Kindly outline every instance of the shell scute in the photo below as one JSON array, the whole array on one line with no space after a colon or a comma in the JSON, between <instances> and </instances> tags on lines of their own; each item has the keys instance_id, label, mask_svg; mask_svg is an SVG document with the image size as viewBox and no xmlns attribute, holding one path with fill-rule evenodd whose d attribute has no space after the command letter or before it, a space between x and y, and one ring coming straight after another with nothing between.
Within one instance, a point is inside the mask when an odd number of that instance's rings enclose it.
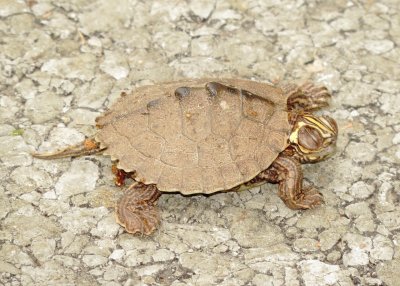
<instances>
[{"instance_id":1,"label":"shell scute","mask_svg":"<svg viewBox=\"0 0 400 286\"><path fill-rule=\"evenodd\" d=\"M170 98L166 97L166 98L156 100L156 104L147 105L148 119L149 128L150 130L164 138L170 138L182 132L182 120L180 112L180 108L179 103L174 100Z\"/></svg>"},{"instance_id":2,"label":"shell scute","mask_svg":"<svg viewBox=\"0 0 400 286\"><path fill-rule=\"evenodd\" d=\"M259 165L256 161L255 159L247 158L242 160L237 160L237 166L242 174L250 174L249 176L252 178L256 176L260 171L260 169Z\"/></svg>"},{"instance_id":3,"label":"shell scute","mask_svg":"<svg viewBox=\"0 0 400 286\"><path fill-rule=\"evenodd\" d=\"M167 142L165 146L165 150L162 154L160 160L166 164L177 167L182 168L189 165L194 166L198 165L198 151L197 144L183 135L177 135L171 138Z\"/></svg>"},{"instance_id":4,"label":"shell scute","mask_svg":"<svg viewBox=\"0 0 400 286\"><path fill-rule=\"evenodd\" d=\"M204 93L204 88L191 88L190 95L180 98L179 103L180 103L182 123L183 125L183 134L193 141L198 141L203 139L208 136L211 132L211 123L209 113L209 103L207 97Z\"/></svg>"},{"instance_id":5,"label":"shell scute","mask_svg":"<svg viewBox=\"0 0 400 286\"><path fill-rule=\"evenodd\" d=\"M243 92L243 103L242 110L243 116L251 120L256 122L265 123L269 121L276 110L275 103L262 97L260 97L248 92Z\"/></svg>"},{"instance_id":6,"label":"shell scute","mask_svg":"<svg viewBox=\"0 0 400 286\"><path fill-rule=\"evenodd\" d=\"M268 136L266 139L267 144L273 152L280 152L283 150L279 147L285 144L287 139L287 135L285 133L278 131L270 131L268 132Z\"/></svg>"},{"instance_id":7,"label":"shell scute","mask_svg":"<svg viewBox=\"0 0 400 286\"><path fill-rule=\"evenodd\" d=\"M235 94L231 89L225 88L220 88L214 91L219 93L211 98L210 113L212 132L219 135L224 138L228 140L232 137L235 131L242 120L242 116L240 112L242 103L240 97L239 90L235 90Z\"/></svg>"},{"instance_id":8,"label":"shell scute","mask_svg":"<svg viewBox=\"0 0 400 286\"><path fill-rule=\"evenodd\" d=\"M203 140L198 143L198 154L199 158L198 167L215 167L220 166L228 162L233 162L229 152L229 145L227 141L218 135L211 134Z\"/></svg>"},{"instance_id":9,"label":"shell scute","mask_svg":"<svg viewBox=\"0 0 400 286\"><path fill-rule=\"evenodd\" d=\"M254 137L244 137L235 135L231 140L230 143L230 150L231 158L236 161L243 160L245 160L252 157L247 155L247 152L252 152L253 154L257 147L258 143L258 139Z\"/></svg>"},{"instance_id":10,"label":"shell scute","mask_svg":"<svg viewBox=\"0 0 400 286\"><path fill-rule=\"evenodd\" d=\"M225 188L225 184L221 171L219 167L204 167L206 168L202 168L201 175L202 173L203 188L203 192L207 194L215 192L217 190L224 190Z\"/></svg>"},{"instance_id":11,"label":"shell scute","mask_svg":"<svg viewBox=\"0 0 400 286\"><path fill-rule=\"evenodd\" d=\"M185 189L186 185L184 186L182 183L182 170L183 169L168 165L164 165L163 167L157 183L157 186L160 191L177 192L181 192L182 194Z\"/></svg>"},{"instance_id":12,"label":"shell scute","mask_svg":"<svg viewBox=\"0 0 400 286\"><path fill-rule=\"evenodd\" d=\"M160 136L150 131L147 131L140 135L140 140L135 140L135 138L130 138L131 145L142 154L146 157L149 157L155 159L159 159L161 155L164 148L165 142L165 140Z\"/></svg>"},{"instance_id":13,"label":"shell scute","mask_svg":"<svg viewBox=\"0 0 400 286\"><path fill-rule=\"evenodd\" d=\"M224 180L226 189L229 189L234 187L238 185L243 182L244 182L243 179L242 174L239 169L236 163L232 162L224 165L220 167L220 171Z\"/></svg>"},{"instance_id":14,"label":"shell scute","mask_svg":"<svg viewBox=\"0 0 400 286\"><path fill-rule=\"evenodd\" d=\"M200 168L187 166L187 167L180 169L182 170L181 175L184 181L184 183L180 192L184 194L190 194L196 192L202 192L204 188L203 185L203 180Z\"/></svg>"}]
</instances>

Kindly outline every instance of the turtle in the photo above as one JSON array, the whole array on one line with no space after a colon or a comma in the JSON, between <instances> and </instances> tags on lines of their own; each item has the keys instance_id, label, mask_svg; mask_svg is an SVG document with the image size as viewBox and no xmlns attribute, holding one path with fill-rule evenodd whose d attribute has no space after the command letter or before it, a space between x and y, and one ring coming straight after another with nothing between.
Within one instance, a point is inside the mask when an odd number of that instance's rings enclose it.
<instances>
[{"instance_id":1,"label":"turtle","mask_svg":"<svg viewBox=\"0 0 400 286\"><path fill-rule=\"evenodd\" d=\"M313 208L324 203L323 196L313 185L303 186L303 174L301 164L321 161L334 153L338 134L338 126L332 117L315 115L313 112L329 105L331 95L326 87L307 82L303 84L275 84L244 79L220 79L205 78L182 80L139 87L134 92L122 94L112 107L96 119L97 133L82 143L54 152L33 154L35 158L52 159L100 153L111 157L116 184L122 186L128 177L133 179L116 206L116 220L128 233L149 235L154 232L160 223L157 201L162 193L180 193L184 195L209 194L225 191L239 191L268 182L278 184L278 195L289 209L302 210Z\"/></svg>"}]
</instances>

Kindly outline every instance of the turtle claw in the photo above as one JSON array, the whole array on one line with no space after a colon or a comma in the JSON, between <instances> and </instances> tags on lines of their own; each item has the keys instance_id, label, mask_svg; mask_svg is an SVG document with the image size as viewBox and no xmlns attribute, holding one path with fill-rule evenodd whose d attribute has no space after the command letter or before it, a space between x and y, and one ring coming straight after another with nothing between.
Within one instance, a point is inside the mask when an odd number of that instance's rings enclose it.
<instances>
[{"instance_id":1,"label":"turtle claw","mask_svg":"<svg viewBox=\"0 0 400 286\"><path fill-rule=\"evenodd\" d=\"M104 150L106 148L101 148L99 143L93 139L89 138L80 143L76 145L70 146L64 149L53 152L43 153L37 153L35 152L31 154L34 158L43 159L47 160L64 158L81 156L84 155L90 155L98 153Z\"/></svg>"},{"instance_id":2,"label":"turtle claw","mask_svg":"<svg viewBox=\"0 0 400 286\"><path fill-rule=\"evenodd\" d=\"M324 203L323 195L315 188L312 186L304 188L303 187L302 193L298 194L293 203L296 207L298 209L311 209Z\"/></svg>"},{"instance_id":3,"label":"turtle claw","mask_svg":"<svg viewBox=\"0 0 400 286\"><path fill-rule=\"evenodd\" d=\"M127 232L132 234L139 233L146 235L149 235L155 231L160 222L160 219L158 211L155 205L157 200L161 194L159 190L153 185L146 185L139 183L135 183L128 188L119 202L116 207L116 218L118 223L125 228Z\"/></svg>"}]
</instances>

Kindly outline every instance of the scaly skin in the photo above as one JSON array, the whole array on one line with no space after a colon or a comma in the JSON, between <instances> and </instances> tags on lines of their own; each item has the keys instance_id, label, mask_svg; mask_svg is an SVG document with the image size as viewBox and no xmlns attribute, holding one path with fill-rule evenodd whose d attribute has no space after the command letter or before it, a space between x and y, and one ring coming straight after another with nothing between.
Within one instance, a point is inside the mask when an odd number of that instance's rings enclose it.
<instances>
[{"instance_id":1,"label":"scaly skin","mask_svg":"<svg viewBox=\"0 0 400 286\"><path fill-rule=\"evenodd\" d=\"M156 229L160 222L160 218L159 213L155 205L158 199L161 195L161 192L153 185L147 185L140 183L134 183L127 189L125 191L124 195L116 207L116 217L119 224L125 227L126 231L133 234L135 233L139 233L147 235L151 234Z\"/></svg>"},{"instance_id":2,"label":"scaly skin","mask_svg":"<svg viewBox=\"0 0 400 286\"><path fill-rule=\"evenodd\" d=\"M320 109L329 105L329 100L331 96L326 87L320 86L316 86L308 82L300 86L294 85L283 86L283 89L285 93L289 95L288 102L288 106L289 110L295 110L312 111Z\"/></svg>"},{"instance_id":3,"label":"scaly skin","mask_svg":"<svg viewBox=\"0 0 400 286\"><path fill-rule=\"evenodd\" d=\"M322 194L312 187L303 188L302 184L303 180L303 172L300 163L295 158L284 155L280 155L268 169L258 175L257 177L265 180L271 183L279 183L279 196L287 206L292 209L307 209L312 208L323 203L323 198Z\"/></svg>"}]
</instances>

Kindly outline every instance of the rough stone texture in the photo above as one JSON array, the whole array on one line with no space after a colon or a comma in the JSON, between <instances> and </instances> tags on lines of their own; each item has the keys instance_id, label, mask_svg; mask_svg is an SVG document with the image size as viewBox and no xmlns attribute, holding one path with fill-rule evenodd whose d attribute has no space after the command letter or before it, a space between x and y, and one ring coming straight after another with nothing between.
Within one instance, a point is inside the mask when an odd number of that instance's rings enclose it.
<instances>
[{"instance_id":1,"label":"rough stone texture","mask_svg":"<svg viewBox=\"0 0 400 286\"><path fill-rule=\"evenodd\" d=\"M44 1L0 0L0 284L5 285L381 285L397 285L400 268L400 170L400 19L400 2L396 0L369 1L263 0L239 1L153 1L124 0L115 2L103 0ZM221 76L302 82L308 79L324 84L333 91L332 108L325 112L337 119L340 130L337 154L325 162L304 167L306 178L314 183L325 196L326 204L313 210L301 212L287 209L277 196L276 186L270 185L239 193L222 193L207 197L199 196L163 195L159 201L163 223L152 237L131 236L114 222L113 205L123 192L113 184L109 158L100 157L39 161L29 155L35 150L46 151L77 143L95 132L93 119L115 102L121 91L155 82L202 76L213 77Z\"/></svg>"}]
</instances>

